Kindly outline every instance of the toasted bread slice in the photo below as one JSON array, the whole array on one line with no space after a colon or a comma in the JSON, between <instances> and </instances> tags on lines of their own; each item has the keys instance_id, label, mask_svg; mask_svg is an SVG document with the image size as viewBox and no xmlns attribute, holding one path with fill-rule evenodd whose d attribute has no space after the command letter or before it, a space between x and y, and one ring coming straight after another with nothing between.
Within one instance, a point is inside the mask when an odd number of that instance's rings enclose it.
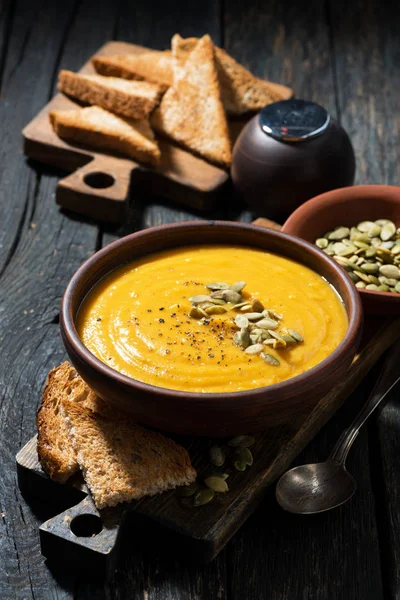
<instances>
[{"instance_id":1,"label":"toasted bread slice","mask_svg":"<svg viewBox=\"0 0 400 600\"><path fill-rule=\"evenodd\" d=\"M221 85L224 105L228 113L234 115L239 115L251 111L256 111L260 110L265 106L274 102L285 99L291 96L291 90L282 86L277 86L267 81L262 80L256 77L235 60L223 49L216 47L215 52L215 56Z\"/></svg>"},{"instance_id":2,"label":"toasted bread slice","mask_svg":"<svg viewBox=\"0 0 400 600\"><path fill-rule=\"evenodd\" d=\"M126 79L146 80L160 85L164 91L170 87L173 81L172 66L172 57L170 51L150 51L139 54L101 56L97 55L93 57L92 62L97 72L102 75L120 77Z\"/></svg>"},{"instance_id":3,"label":"toasted bread slice","mask_svg":"<svg viewBox=\"0 0 400 600\"><path fill-rule=\"evenodd\" d=\"M96 505L100 509L147 496L152 496L170 489L192 483L196 477L196 471L192 468L189 456L186 450L174 442L155 432L149 431L139 426L128 417L114 413L112 418L106 418L94 413L90 409L66 399L61 405L82 472Z\"/></svg>"},{"instance_id":4,"label":"toasted bread slice","mask_svg":"<svg viewBox=\"0 0 400 600\"><path fill-rule=\"evenodd\" d=\"M78 375L76 371L67 361L50 371L42 397L42 402L37 414L38 441L37 446L38 455L43 468L53 480L64 482L79 469L76 454L71 442L61 408L63 402L67 397L72 401L82 405L89 409L106 415L108 410L104 402L93 393Z\"/></svg>"},{"instance_id":5,"label":"toasted bread slice","mask_svg":"<svg viewBox=\"0 0 400 600\"><path fill-rule=\"evenodd\" d=\"M257 78L236 61L224 50L214 45L215 58L221 89L221 95L224 107L229 115L239 115L247 112L256 111L273 102L289 98L293 95L291 88ZM182 39L177 33L173 39L176 50L173 55L173 72L175 78L182 78L184 74L184 67L188 57L198 42L198 38L192 38Z\"/></svg>"},{"instance_id":6,"label":"toasted bread slice","mask_svg":"<svg viewBox=\"0 0 400 600\"><path fill-rule=\"evenodd\" d=\"M60 137L72 142L77 142L81 144L107 151L116 151L133 159L154 165L159 161L160 151L148 121L144 120L131 120L113 114L97 106L70 110L55 110L50 112L49 116L54 130Z\"/></svg>"},{"instance_id":7,"label":"toasted bread slice","mask_svg":"<svg viewBox=\"0 0 400 600\"><path fill-rule=\"evenodd\" d=\"M183 146L211 162L228 168L231 161L231 146L225 112L222 103L217 71L215 66L213 45L210 37L206 34L198 42L190 53L174 83L166 92L159 107L152 114L151 122L156 130L171 138ZM181 39L174 35L172 47L173 56L177 55Z\"/></svg>"},{"instance_id":8,"label":"toasted bread slice","mask_svg":"<svg viewBox=\"0 0 400 600\"><path fill-rule=\"evenodd\" d=\"M156 84L142 81L128 81L124 79L113 77L106 77L99 75L88 75L62 70L59 74L58 89L68 95L88 104L96 105L115 113L134 119L145 119L159 102L163 93L161 87Z\"/></svg>"}]
</instances>

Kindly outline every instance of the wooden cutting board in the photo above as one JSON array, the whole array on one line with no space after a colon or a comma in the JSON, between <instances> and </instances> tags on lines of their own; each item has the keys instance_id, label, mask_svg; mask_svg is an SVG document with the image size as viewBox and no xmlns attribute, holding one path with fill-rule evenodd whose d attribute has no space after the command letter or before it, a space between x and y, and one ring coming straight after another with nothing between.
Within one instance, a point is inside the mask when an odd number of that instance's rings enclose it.
<instances>
[{"instance_id":1,"label":"wooden cutting board","mask_svg":"<svg viewBox=\"0 0 400 600\"><path fill-rule=\"evenodd\" d=\"M62 169L72 174L59 181L56 193L56 202L62 207L98 220L114 223L122 222L128 207L128 198L144 194L164 197L198 210L209 210L222 203L229 189L229 173L195 156L164 139L159 139L161 154L161 163L155 168L142 166L130 159L88 149L75 144L70 144L58 137L51 127L48 115L52 109L74 109L79 105L62 94L57 94L23 130L24 153L30 158ZM139 54L150 50L146 48L122 42L109 42L95 53L100 55L127 54ZM231 120L231 136L234 141L248 119ZM270 84L276 86L283 97L288 98L292 96L292 90L278 84ZM79 71L85 73L96 73L89 60Z\"/></svg>"},{"instance_id":2,"label":"wooden cutting board","mask_svg":"<svg viewBox=\"0 0 400 600\"><path fill-rule=\"evenodd\" d=\"M212 560L241 526L262 499L267 489L290 465L295 458L343 403L382 355L400 336L400 318L376 321L370 320L366 323L365 334L360 350L343 380L323 398L308 416L300 422L280 426L256 435L256 442L252 449L255 463L244 472L238 472L227 464L229 492L216 495L212 503L198 508L192 507L192 499L180 499L172 492L100 512L96 509L81 478L75 478L63 486L50 480L41 468L36 451L36 436L16 455L19 486L27 499L33 495L49 503L52 497L63 496L66 504L72 507L48 520L40 528L41 550L46 557L62 556L64 563L75 569L82 567L86 570L112 569L118 550L120 534L127 519L134 522L132 543L143 549L148 542L159 547L164 544L168 553L172 543L181 550L184 557L204 561ZM211 440L200 438L174 438L187 448L201 481L209 470L208 451ZM261 218L256 223L261 225L272 224ZM173 542L179 537L179 545Z\"/></svg>"}]
</instances>

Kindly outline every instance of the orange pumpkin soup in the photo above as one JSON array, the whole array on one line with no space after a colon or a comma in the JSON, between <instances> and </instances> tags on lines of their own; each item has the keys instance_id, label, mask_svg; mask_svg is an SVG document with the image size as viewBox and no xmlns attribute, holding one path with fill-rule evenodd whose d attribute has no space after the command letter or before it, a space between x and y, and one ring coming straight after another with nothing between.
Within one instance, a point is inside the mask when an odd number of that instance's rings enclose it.
<instances>
[{"instance_id":1,"label":"orange pumpkin soup","mask_svg":"<svg viewBox=\"0 0 400 600\"><path fill-rule=\"evenodd\" d=\"M283 257L264 251L247 247L212 245L177 248L147 256L119 268L108 275L91 290L79 311L77 326L82 341L95 356L119 372L150 385L190 392L235 392L267 386L289 379L315 366L334 351L345 335L348 323L345 308L335 290L320 276L305 266ZM224 295L224 288L242 280L245 286L237 296ZM221 308L215 310L201 296L213 296ZM251 313L262 308L265 314L251 322ZM247 322L237 316L249 314L247 330L240 326ZM251 349L257 342L259 351L253 354ZM252 338L243 341L243 331ZM212 282L217 282L216 287L206 288ZM204 306L209 312L197 311ZM257 320L265 329L257 327Z\"/></svg>"}]
</instances>

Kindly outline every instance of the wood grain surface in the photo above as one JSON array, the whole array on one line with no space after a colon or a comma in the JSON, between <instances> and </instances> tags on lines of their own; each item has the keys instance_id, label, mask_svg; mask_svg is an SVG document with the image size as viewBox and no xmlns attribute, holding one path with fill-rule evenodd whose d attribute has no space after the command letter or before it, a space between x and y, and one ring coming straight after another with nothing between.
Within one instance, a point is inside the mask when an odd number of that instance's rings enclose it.
<instances>
[{"instance_id":1,"label":"wood grain surface","mask_svg":"<svg viewBox=\"0 0 400 600\"><path fill-rule=\"evenodd\" d=\"M225 468L229 474L230 493L218 495L209 505L196 509L192 507L192 499L179 500L174 492L167 493L106 511L97 511L91 498L87 498L44 523L40 529L43 553L49 558L63 554L64 562L77 570L83 560L78 550L83 547L85 551L86 568L98 569L110 554L109 564L102 566L110 570L119 551L120 528L125 524L124 514L128 510L137 521L145 517L147 526L136 530L135 543L144 547L148 538L148 528L153 526L153 535L161 548L171 536L171 532L175 532L180 536L181 560L196 560L202 563L212 560L223 548L261 501L267 489L289 466L301 451L356 388L383 354L400 336L400 319L389 319L370 336L364 342L345 376L317 405L306 418L290 424L272 428L255 435L256 442L252 448L255 463L244 473L239 473L230 467L228 458ZM18 482L27 499L32 496L39 500L45 495L50 499L52 495L50 483L42 470L36 454L36 435L17 454ZM209 473L208 449L213 440L197 438L174 438L187 448L200 481ZM70 526L75 518L87 519L87 515L96 517L103 528L99 535L94 535L88 539L74 534ZM72 482L63 487L67 494L71 495L68 485L76 485L77 481L74 477ZM78 478L78 490L85 488ZM229 439L215 442L224 445ZM63 494L57 484L57 493Z\"/></svg>"},{"instance_id":2,"label":"wood grain surface","mask_svg":"<svg viewBox=\"0 0 400 600\"><path fill-rule=\"evenodd\" d=\"M214 561L205 566L187 566L177 560L172 550L170 560L162 559L156 544L149 556L131 544L135 529L127 528L122 540L123 550L118 569L110 581L91 581L46 565L39 549L38 524L64 507L44 500L36 505L25 502L16 486L15 454L35 432L35 412L48 369L65 359L57 324L60 299L68 279L85 258L119 235L155 224L201 217L196 211L183 210L154 196L139 198L127 221L117 230L98 225L58 209L53 200L60 172L28 164L22 154L20 131L54 94L56 77L60 68L77 70L97 48L113 38L162 49L177 30L185 37L209 32L215 41L259 75L291 84L298 96L322 102L346 126L356 149L358 183L399 183L400 168L398 134L400 88L398 62L400 43L398 28L400 6L397 2L312 0L307 3L250 0L244 4L238 0L166 3L156 0L128 2L25 0L2 0L0 28L1 140L0 199L1 207L0 232L0 445L2 472L0 480L0 597L4 599L95 599L198 600L379 600L397 597L400 582L399 563L400 547L398 403L396 389L376 419L361 431L347 461L359 487L351 502L329 513L304 518L286 514L275 503L272 491ZM373 371L295 462L310 462L324 459L341 431L349 422L370 389L378 371ZM252 216L230 198L213 216L251 221Z\"/></svg>"}]
</instances>

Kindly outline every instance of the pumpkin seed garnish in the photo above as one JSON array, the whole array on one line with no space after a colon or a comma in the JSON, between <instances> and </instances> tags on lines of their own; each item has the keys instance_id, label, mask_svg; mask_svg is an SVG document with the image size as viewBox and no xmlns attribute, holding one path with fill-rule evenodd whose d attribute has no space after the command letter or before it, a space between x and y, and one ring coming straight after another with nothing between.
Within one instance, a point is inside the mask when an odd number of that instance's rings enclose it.
<instances>
[{"instance_id":1,"label":"pumpkin seed garnish","mask_svg":"<svg viewBox=\"0 0 400 600\"><path fill-rule=\"evenodd\" d=\"M238 293L242 291L246 285L246 282L244 281L239 281L230 286L230 289Z\"/></svg>"},{"instance_id":2,"label":"pumpkin seed garnish","mask_svg":"<svg viewBox=\"0 0 400 600\"><path fill-rule=\"evenodd\" d=\"M224 452L222 448L215 445L211 447L209 452L210 456L210 460L213 465L219 467L223 465L225 461L225 456Z\"/></svg>"},{"instance_id":3,"label":"pumpkin seed garnish","mask_svg":"<svg viewBox=\"0 0 400 600\"><path fill-rule=\"evenodd\" d=\"M197 492L194 498L194 506L201 506L206 504L210 502L214 497L214 491L210 488L207 487L202 489Z\"/></svg>"},{"instance_id":4,"label":"pumpkin seed garnish","mask_svg":"<svg viewBox=\"0 0 400 600\"><path fill-rule=\"evenodd\" d=\"M199 307L192 307L189 313L190 318L199 319L206 317L207 317L207 313Z\"/></svg>"},{"instance_id":5,"label":"pumpkin seed garnish","mask_svg":"<svg viewBox=\"0 0 400 600\"><path fill-rule=\"evenodd\" d=\"M262 343L257 343L249 346L245 349L245 353L253 355L254 354L258 354L263 351L264 348Z\"/></svg>"},{"instance_id":6,"label":"pumpkin seed garnish","mask_svg":"<svg viewBox=\"0 0 400 600\"><path fill-rule=\"evenodd\" d=\"M226 301L227 302L236 304L236 303L240 302L242 298L240 294L237 292L233 290L224 290L221 295L222 299Z\"/></svg>"},{"instance_id":7,"label":"pumpkin seed garnish","mask_svg":"<svg viewBox=\"0 0 400 600\"><path fill-rule=\"evenodd\" d=\"M214 282L216 283L211 283L206 285L207 288L213 291L220 290L224 290L229 289L229 285L227 283L221 282Z\"/></svg>"},{"instance_id":8,"label":"pumpkin seed garnish","mask_svg":"<svg viewBox=\"0 0 400 600\"><path fill-rule=\"evenodd\" d=\"M275 329L279 326L278 322L272 319L266 318L264 318L257 322L257 327L264 329L270 330Z\"/></svg>"},{"instance_id":9,"label":"pumpkin seed garnish","mask_svg":"<svg viewBox=\"0 0 400 600\"><path fill-rule=\"evenodd\" d=\"M209 301L210 300L210 296L206 295L197 295L190 298L189 299L191 302L196 304Z\"/></svg>"},{"instance_id":10,"label":"pumpkin seed garnish","mask_svg":"<svg viewBox=\"0 0 400 600\"><path fill-rule=\"evenodd\" d=\"M287 330L289 335L299 342L304 342L304 339L301 334L294 330L288 328L288 330Z\"/></svg>"},{"instance_id":11,"label":"pumpkin seed garnish","mask_svg":"<svg viewBox=\"0 0 400 600\"><path fill-rule=\"evenodd\" d=\"M208 476L204 481L204 482L207 487L215 492L223 493L229 491L229 488L226 482L222 477L214 476Z\"/></svg>"},{"instance_id":12,"label":"pumpkin seed garnish","mask_svg":"<svg viewBox=\"0 0 400 600\"><path fill-rule=\"evenodd\" d=\"M240 336L241 346L246 349L250 344L250 331L248 327L242 327L240 331Z\"/></svg>"},{"instance_id":13,"label":"pumpkin seed garnish","mask_svg":"<svg viewBox=\"0 0 400 600\"><path fill-rule=\"evenodd\" d=\"M262 313L264 310L264 306L260 300L258 299L254 299L252 305L252 310L257 313Z\"/></svg>"},{"instance_id":14,"label":"pumpkin seed garnish","mask_svg":"<svg viewBox=\"0 0 400 600\"><path fill-rule=\"evenodd\" d=\"M241 312L245 312L249 310L251 310L251 304L250 306L247 302L247 304L242 305L240 309Z\"/></svg>"},{"instance_id":15,"label":"pumpkin seed garnish","mask_svg":"<svg viewBox=\"0 0 400 600\"><path fill-rule=\"evenodd\" d=\"M278 366L280 365L280 361L275 357L274 356L264 352L260 354L264 361L272 365L273 366Z\"/></svg>"},{"instance_id":16,"label":"pumpkin seed garnish","mask_svg":"<svg viewBox=\"0 0 400 600\"><path fill-rule=\"evenodd\" d=\"M258 312L248 312L250 313L246 313L246 316L249 321L256 321L262 319L262 313Z\"/></svg>"},{"instance_id":17,"label":"pumpkin seed garnish","mask_svg":"<svg viewBox=\"0 0 400 600\"><path fill-rule=\"evenodd\" d=\"M250 324L246 315L240 315L240 314L235 317L235 323L238 327L243 328L241 327L246 327Z\"/></svg>"},{"instance_id":18,"label":"pumpkin seed garnish","mask_svg":"<svg viewBox=\"0 0 400 600\"><path fill-rule=\"evenodd\" d=\"M205 309L205 312L208 314L206 315L222 314L226 313L228 309L220 305L214 305L216 306L211 306Z\"/></svg>"},{"instance_id":19,"label":"pumpkin seed garnish","mask_svg":"<svg viewBox=\"0 0 400 600\"><path fill-rule=\"evenodd\" d=\"M255 441L254 437L250 435L240 435L231 439L228 443L229 446L233 447L248 448L254 445Z\"/></svg>"}]
</instances>

